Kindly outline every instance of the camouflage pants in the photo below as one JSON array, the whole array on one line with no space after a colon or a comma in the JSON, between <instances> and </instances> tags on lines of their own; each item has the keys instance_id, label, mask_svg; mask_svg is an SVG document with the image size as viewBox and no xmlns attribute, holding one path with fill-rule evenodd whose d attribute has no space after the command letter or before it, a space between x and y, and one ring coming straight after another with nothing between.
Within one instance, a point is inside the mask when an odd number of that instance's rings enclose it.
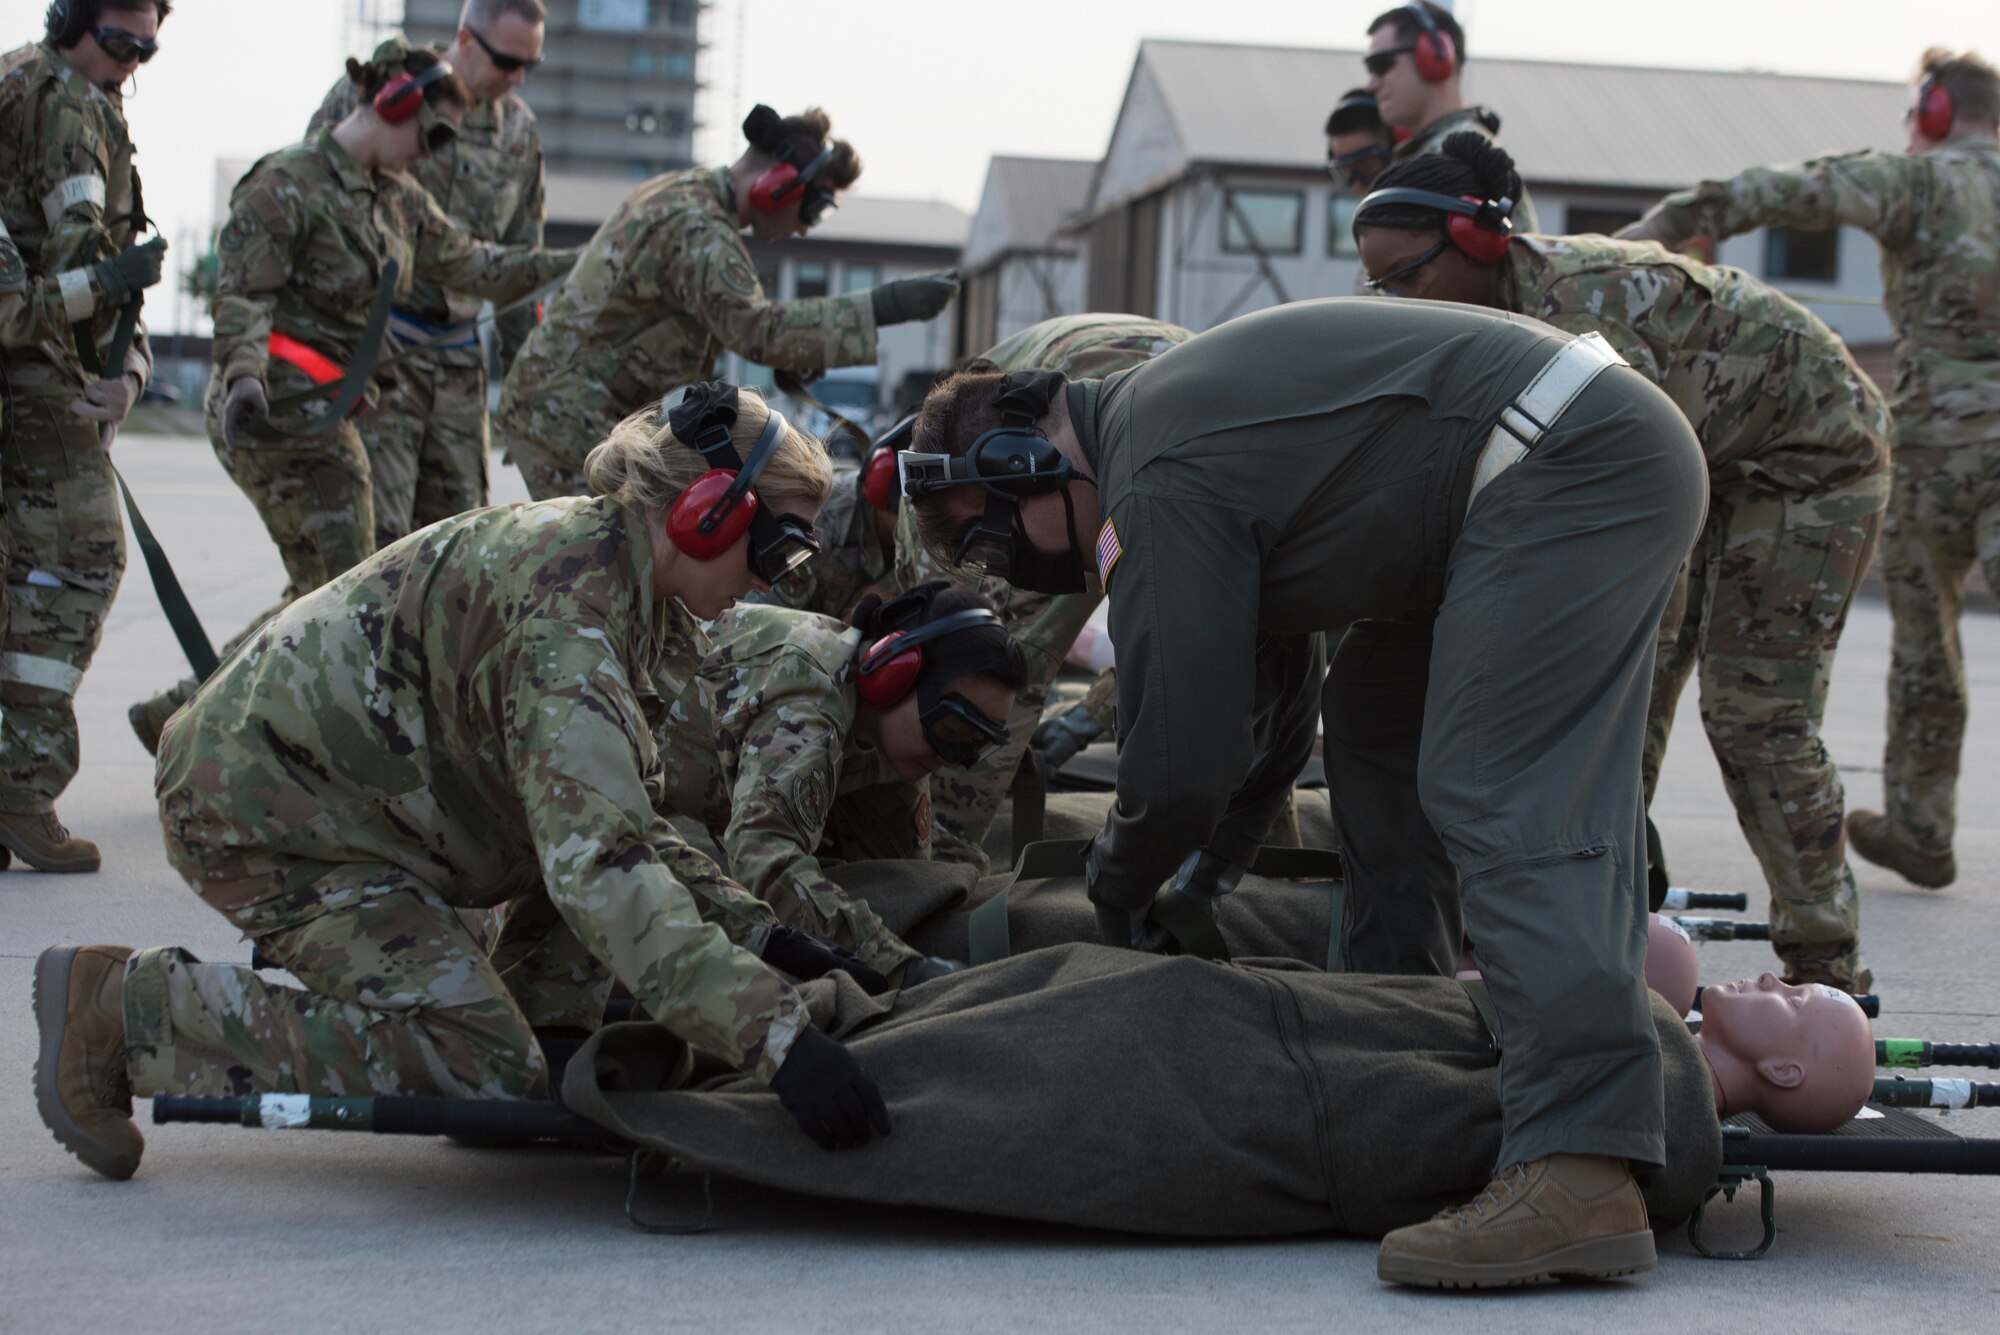
<instances>
[{"instance_id":1,"label":"camouflage pants","mask_svg":"<svg viewBox=\"0 0 2000 1335\"><path fill-rule=\"evenodd\" d=\"M316 437L235 447L225 442L220 419L221 390L212 382L206 407L206 423L216 454L233 481L253 503L278 549L288 581L279 602L259 615L221 649L224 657L253 635L270 617L370 556L375 549L375 523L369 462L354 422L346 419ZM194 694L199 683L188 678L144 703L157 728ZM289 392L288 386L274 379L272 397Z\"/></svg>"},{"instance_id":2,"label":"camouflage pants","mask_svg":"<svg viewBox=\"0 0 2000 1335\"><path fill-rule=\"evenodd\" d=\"M2000 440L1980 446L1945 447L1899 445L1895 458L1895 491L1884 531L1882 567L1893 623L1884 774L1885 812L1895 834L1927 853L1950 853L1956 828L1956 787L1967 714L1965 667L1959 628L1968 573L1976 561L1990 589L2000 591Z\"/></svg>"},{"instance_id":3,"label":"camouflage pants","mask_svg":"<svg viewBox=\"0 0 2000 1335\"><path fill-rule=\"evenodd\" d=\"M516 370L505 384L493 421L495 439L503 455L520 470L532 498L537 501L591 493L583 474L583 458L604 434L593 423L582 421L583 414L561 412L561 401L551 404L517 376L522 363L517 359ZM579 439L587 440L580 452L573 447Z\"/></svg>"},{"instance_id":4,"label":"camouflage pants","mask_svg":"<svg viewBox=\"0 0 2000 1335\"><path fill-rule=\"evenodd\" d=\"M369 463L375 514L375 545L380 548L427 525L488 503L486 380L483 366L445 363L421 354L401 361L382 375L382 394L374 410L357 420Z\"/></svg>"},{"instance_id":5,"label":"camouflage pants","mask_svg":"<svg viewBox=\"0 0 2000 1335\"><path fill-rule=\"evenodd\" d=\"M177 946L143 949L128 966L124 995L129 1071L135 1093L228 1096L265 1092L299 1092L332 1095L420 1095L462 1098L546 1098L548 1070L528 1023L478 943L450 907L413 887L395 886L396 868L380 867L388 883L294 926L258 931L255 910L231 914L264 952L303 983L303 990L270 982L246 967L203 963ZM339 879L350 881L356 868L343 867Z\"/></svg>"},{"instance_id":6,"label":"camouflage pants","mask_svg":"<svg viewBox=\"0 0 2000 1335\"><path fill-rule=\"evenodd\" d=\"M1845 855L1843 785L1819 735L1833 659L1853 595L1872 556L1891 480L1881 471L1835 491L1782 495L1740 484L1714 489L1708 519L1687 566L1685 610L1677 626L1664 623L1647 722L1644 771L1648 800L1654 790L1678 700L1691 672L1699 665L1701 715L1740 825L1768 880L1773 946L1795 978L1865 991L1871 979L1859 955L1859 897Z\"/></svg>"},{"instance_id":7,"label":"camouflage pants","mask_svg":"<svg viewBox=\"0 0 2000 1335\"><path fill-rule=\"evenodd\" d=\"M67 406L77 395L60 383L34 384L36 367L10 367L15 393L11 406L15 426L0 468L6 543L6 619L0 658L0 810L31 814L50 810L80 768L80 742L73 698L96 650L125 566L124 535L109 460L100 443L98 424L71 415Z\"/></svg>"}]
</instances>

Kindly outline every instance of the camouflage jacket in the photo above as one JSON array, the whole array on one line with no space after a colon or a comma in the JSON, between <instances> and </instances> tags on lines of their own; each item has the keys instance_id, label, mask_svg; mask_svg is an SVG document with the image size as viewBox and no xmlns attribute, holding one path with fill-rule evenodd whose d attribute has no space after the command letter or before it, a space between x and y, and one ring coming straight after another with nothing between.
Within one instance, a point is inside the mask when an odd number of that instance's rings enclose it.
<instances>
[{"instance_id":1,"label":"camouflage jacket","mask_svg":"<svg viewBox=\"0 0 2000 1335\"><path fill-rule=\"evenodd\" d=\"M876 532L876 511L862 491L858 468L838 468L832 490L817 523L822 546L818 554L780 581L768 595L752 595L749 601L770 603L844 619L863 595L880 585L891 572L892 562Z\"/></svg>"},{"instance_id":2,"label":"camouflage jacket","mask_svg":"<svg viewBox=\"0 0 2000 1335\"><path fill-rule=\"evenodd\" d=\"M1193 336L1187 329L1132 315L1082 314L1056 318L1036 324L1002 341L984 355L1004 371L1055 370L1074 380L1097 379L1140 364ZM987 579L979 587L998 604L1004 623L1029 656L1031 682L1052 680L1082 624L1101 599L1099 594L1047 595L1016 589L1000 580ZM894 578L889 587L897 592L937 578L969 581L934 558L917 538L914 511L905 506L899 515ZM1087 548L1096 535L1081 535Z\"/></svg>"},{"instance_id":3,"label":"camouflage jacket","mask_svg":"<svg viewBox=\"0 0 2000 1335\"><path fill-rule=\"evenodd\" d=\"M232 192L230 216L218 239L219 276L214 307L214 361L225 385L245 375L265 376L268 337L275 328L344 365L352 360L385 261L399 262L398 299L406 298L422 278L461 292L506 301L563 274L574 261L574 252L507 247L475 240L456 226L415 182L403 172L363 172L327 130L310 140L264 157L245 174Z\"/></svg>"},{"instance_id":4,"label":"camouflage jacket","mask_svg":"<svg viewBox=\"0 0 2000 1335\"><path fill-rule=\"evenodd\" d=\"M1891 397L1899 442L1931 447L1985 444L2000 434L2000 145L1990 137L1958 136L1925 155L1864 151L1785 166L1759 167L1668 196L1653 213L1681 238L1705 234L1719 239L1766 225L1818 230L1847 224L1869 232L1880 245L1884 304L1896 329L1897 377Z\"/></svg>"},{"instance_id":5,"label":"camouflage jacket","mask_svg":"<svg viewBox=\"0 0 2000 1335\"><path fill-rule=\"evenodd\" d=\"M1631 365L1670 396L1696 431L1715 477L1745 477L1786 493L1836 489L1887 466L1890 433L1887 409L1879 393L1834 332L1802 305L1736 268L1706 265L1650 242L1627 242L1591 235L1574 237L1526 236L1515 239L1501 271L1503 309L1535 317L1573 334L1600 333Z\"/></svg>"},{"instance_id":6,"label":"camouflage jacket","mask_svg":"<svg viewBox=\"0 0 2000 1335\"><path fill-rule=\"evenodd\" d=\"M77 347L72 326L87 321L99 354L109 340L118 318L89 267L115 256L132 241L144 211L132 144L118 97L87 83L47 41L21 47L0 58L0 301L7 303L5 344L11 365L31 372L11 376L14 391L70 398L91 375ZM144 339L134 342L144 368L151 367Z\"/></svg>"},{"instance_id":7,"label":"camouflage jacket","mask_svg":"<svg viewBox=\"0 0 2000 1335\"><path fill-rule=\"evenodd\" d=\"M585 455L619 420L679 386L714 376L717 359L725 349L775 369L807 370L872 363L878 351L872 304L867 292L778 303L767 300L741 234L726 169L692 169L651 179L635 190L597 231L511 367L497 421L510 449L530 446L579 468Z\"/></svg>"},{"instance_id":8,"label":"camouflage jacket","mask_svg":"<svg viewBox=\"0 0 2000 1335\"><path fill-rule=\"evenodd\" d=\"M469 105L450 145L417 161L407 172L457 225L476 241L532 247L541 245L546 207L544 157L535 116L519 93L509 92L497 101ZM448 295L437 283L421 280L399 308L435 326L475 320L482 304L482 297ZM337 80L309 121L308 136L337 124L356 108L358 87L346 77ZM533 312L525 309L500 318L503 362L533 326ZM400 63L410 50L405 39L396 36L378 46L372 58L375 63ZM482 351L476 346L439 350L437 359L448 364L480 365Z\"/></svg>"},{"instance_id":9,"label":"camouflage jacket","mask_svg":"<svg viewBox=\"0 0 2000 1335\"><path fill-rule=\"evenodd\" d=\"M1474 132L1494 143L1499 141L1500 117L1483 106L1473 105L1449 112L1426 125L1396 147L1393 157L1394 163L1441 152L1446 138L1455 133ZM1515 233L1539 231L1537 216L1529 193L1524 186L1513 215Z\"/></svg>"},{"instance_id":10,"label":"camouflage jacket","mask_svg":"<svg viewBox=\"0 0 2000 1335\"><path fill-rule=\"evenodd\" d=\"M742 605L710 624L711 648L691 673L685 660L668 660L657 683L667 708L659 738L666 784L665 810L701 820L724 850L730 873L779 911L780 917L861 954L884 972L915 956L863 905L855 905L821 870L821 856L841 861L930 856L928 788L899 779L880 757L853 742L857 695L851 676L861 634L837 620L784 607Z\"/></svg>"},{"instance_id":11,"label":"camouflage jacket","mask_svg":"<svg viewBox=\"0 0 2000 1335\"><path fill-rule=\"evenodd\" d=\"M698 628L677 602L654 600L651 545L642 513L596 498L469 511L395 544L284 610L227 660L165 732L156 780L164 820L182 846L206 849L204 880L259 887L260 919L280 927L326 910L314 877L270 896L271 870L297 864L394 868L454 908L488 907L541 886L579 938L665 1027L693 1044L770 1079L806 1016L794 989L702 916L706 900L739 919L775 920L769 910L678 837L659 810L664 791L652 680L664 656L700 642Z\"/></svg>"}]
</instances>

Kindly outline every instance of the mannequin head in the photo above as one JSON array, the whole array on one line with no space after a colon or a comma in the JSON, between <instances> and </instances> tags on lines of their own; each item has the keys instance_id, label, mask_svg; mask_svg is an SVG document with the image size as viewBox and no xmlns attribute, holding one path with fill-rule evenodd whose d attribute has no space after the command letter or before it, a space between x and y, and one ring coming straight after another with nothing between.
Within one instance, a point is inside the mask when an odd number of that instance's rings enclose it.
<instances>
[{"instance_id":1,"label":"mannequin head","mask_svg":"<svg viewBox=\"0 0 2000 1335\"><path fill-rule=\"evenodd\" d=\"M678 599L697 619L713 619L750 591L769 591L769 584L753 571L750 559L751 534L746 531L721 553L704 559L678 550L669 533L669 517L679 495L709 471L708 459L674 436L666 414L656 404L627 417L585 457L585 477L594 494L645 512L652 546L655 600ZM755 484L759 504L777 515L790 515L811 527L832 489L832 469L822 443L789 425ZM771 411L756 389L743 388L731 440L740 458L750 455Z\"/></svg>"},{"instance_id":2,"label":"mannequin head","mask_svg":"<svg viewBox=\"0 0 2000 1335\"><path fill-rule=\"evenodd\" d=\"M1788 986L1768 971L1754 980L1707 986L1703 992L1703 1025L1697 1041L1710 1066L1718 1114L1755 1113L1780 1133L1823 1133L1844 1124L1862 1107L1873 1088L1875 1057L1871 1025L1853 998L1823 985Z\"/></svg>"},{"instance_id":3,"label":"mannequin head","mask_svg":"<svg viewBox=\"0 0 2000 1335\"><path fill-rule=\"evenodd\" d=\"M1678 1014L1685 1015L1693 1008L1698 982L1698 964L1696 948L1686 934L1657 914L1650 914L1645 975L1649 989L1661 995Z\"/></svg>"}]
</instances>

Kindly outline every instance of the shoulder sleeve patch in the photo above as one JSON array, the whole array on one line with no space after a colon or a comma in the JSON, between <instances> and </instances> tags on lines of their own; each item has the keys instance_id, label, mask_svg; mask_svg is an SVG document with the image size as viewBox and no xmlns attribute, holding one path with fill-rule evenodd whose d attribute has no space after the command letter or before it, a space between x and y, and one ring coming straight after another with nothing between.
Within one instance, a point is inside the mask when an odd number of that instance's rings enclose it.
<instances>
[{"instance_id":1,"label":"shoulder sleeve patch","mask_svg":"<svg viewBox=\"0 0 2000 1335\"><path fill-rule=\"evenodd\" d=\"M1112 520L1106 517L1096 541L1096 558L1100 583L1107 583L1111 571L1122 556L1122 548Z\"/></svg>"}]
</instances>

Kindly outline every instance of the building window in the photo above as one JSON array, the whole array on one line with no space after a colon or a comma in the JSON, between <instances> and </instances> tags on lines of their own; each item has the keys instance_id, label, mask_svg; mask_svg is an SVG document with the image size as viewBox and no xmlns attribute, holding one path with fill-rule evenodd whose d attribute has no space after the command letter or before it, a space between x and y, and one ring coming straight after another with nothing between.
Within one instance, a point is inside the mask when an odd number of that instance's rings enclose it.
<instances>
[{"instance_id":1,"label":"building window","mask_svg":"<svg viewBox=\"0 0 2000 1335\"><path fill-rule=\"evenodd\" d=\"M694 78L695 66L695 58L692 52L681 50L666 52L661 65L663 74L670 79L690 81Z\"/></svg>"},{"instance_id":2,"label":"building window","mask_svg":"<svg viewBox=\"0 0 2000 1335\"><path fill-rule=\"evenodd\" d=\"M669 24L674 27L691 28L696 25L699 5L696 0L669 0L667 7L667 15Z\"/></svg>"},{"instance_id":3,"label":"building window","mask_svg":"<svg viewBox=\"0 0 2000 1335\"><path fill-rule=\"evenodd\" d=\"M756 262L758 281L763 292L774 296L780 290L778 265L776 260L766 257L759 257Z\"/></svg>"},{"instance_id":4,"label":"building window","mask_svg":"<svg viewBox=\"0 0 2000 1335\"><path fill-rule=\"evenodd\" d=\"M685 135L690 127L688 110L681 107L668 107L663 110L661 117L661 133L672 136Z\"/></svg>"},{"instance_id":5,"label":"building window","mask_svg":"<svg viewBox=\"0 0 2000 1335\"><path fill-rule=\"evenodd\" d=\"M878 285L881 280L880 266L875 264L849 262L842 267L842 293L852 293L866 290Z\"/></svg>"},{"instance_id":6,"label":"building window","mask_svg":"<svg viewBox=\"0 0 2000 1335\"><path fill-rule=\"evenodd\" d=\"M641 106L633 109L625 118L625 127L629 133L652 135L660 131L660 119L653 108Z\"/></svg>"},{"instance_id":7,"label":"building window","mask_svg":"<svg viewBox=\"0 0 2000 1335\"><path fill-rule=\"evenodd\" d=\"M830 291L830 276L828 263L821 261L801 261L795 267L795 299L804 299L827 296Z\"/></svg>"},{"instance_id":8,"label":"building window","mask_svg":"<svg viewBox=\"0 0 2000 1335\"><path fill-rule=\"evenodd\" d=\"M653 75L655 68L654 54L650 49L639 48L631 51L631 74L637 77L649 77Z\"/></svg>"},{"instance_id":9,"label":"building window","mask_svg":"<svg viewBox=\"0 0 2000 1335\"><path fill-rule=\"evenodd\" d=\"M1225 192L1223 247L1225 253L1249 253L1259 250L1267 254L1299 254L1302 247L1303 194L1298 191L1246 188L1231 188Z\"/></svg>"},{"instance_id":10,"label":"building window","mask_svg":"<svg viewBox=\"0 0 2000 1335\"><path fill-rule=\"evenodd\" d=\"M1838 230L1805 231L1784 227L1773 227L1767 231L1765 241L1765 278L1773 280L1796 280L1831 283L1839 281Z\"/></svg>"},{"instance_id":11,"label":"building window","mask_svg":"<svg viewBox=\"0 0 2000 1335\"><path fill-rule=\"evenodd\" d=\"M1642 217L1639 209L1604 206L1570 205L1566 212L1566 232L1571 235L1594 234L1609 236Z\"/></svg>"},{"instance_id":12,"label":"building window","mask_svg":"<svg viewBox=\"0 0 2000 1335\"><path fill-rule=\"evenodd\" d=\"M1337 191L1330 196L1328 214L1328 235L1327 254L1334 256L1352 257L1358 254L1358 247L1353 234L1353 221L1361 198L1351 193Z\"/></svg>"}]
</instances>

